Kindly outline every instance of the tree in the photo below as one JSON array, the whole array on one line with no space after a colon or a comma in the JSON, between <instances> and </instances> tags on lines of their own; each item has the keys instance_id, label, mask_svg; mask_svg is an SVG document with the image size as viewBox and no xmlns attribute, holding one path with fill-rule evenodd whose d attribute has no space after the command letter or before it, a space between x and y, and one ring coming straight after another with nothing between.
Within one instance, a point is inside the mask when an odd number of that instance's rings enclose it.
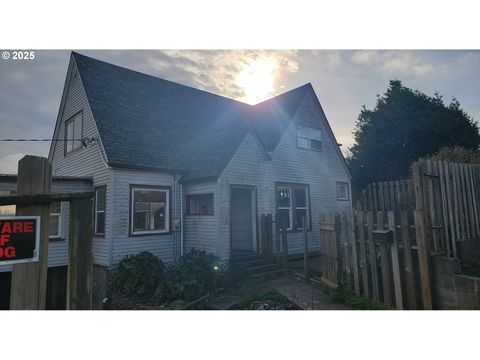
<instances>
[{"instance_id":1,"label":"tree","mask_svg":"<svg viewBox=\"0 0 480 360\"><path fill-rule=\"evenodd\" d=\"M457 146L452 147L445 147L441 149L433 155L428 158L431 160L440 160L452 162L463 163L476 164L480 164L480 150L467 149L463 147Z\"/></svg>"},{"instance_id":2,"label":"tree","mask_svg":"<svg viewBox=\"0 0 480 360\"><path fill-rule=\"evenodd\" d=\"M370 110L363 106L356 123L356 127L353 133L355 141L350 150L348 161L352 173L354 186L358 190L365 187L369 182L399 179L408 177L411 163L421 158L437 152L444 147L461 146L467 149L478 150L480 143L479 128L472 118L460 107L460 103L454 98L447 106L443 101L442 96L436 93L431 97L417 90L413 90L406 87L398 80L391 80L389 87L384 95L377 97L377 103L374 109Z\"/></svg>"}]
</instances>

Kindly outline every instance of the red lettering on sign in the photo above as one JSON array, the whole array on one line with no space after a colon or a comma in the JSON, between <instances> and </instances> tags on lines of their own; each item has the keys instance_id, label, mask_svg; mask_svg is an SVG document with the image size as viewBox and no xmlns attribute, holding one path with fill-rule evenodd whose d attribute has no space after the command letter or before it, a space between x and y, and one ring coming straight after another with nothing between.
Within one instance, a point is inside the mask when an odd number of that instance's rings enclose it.
<instances>
[{"instance_id":1,"label":"red lettering on sign","mask_svg":"<svg viewBox=\"0 0 480 360\"><path fill-rule=\"evenodd\" d=\"M33 222L31 221L27 221L23 223L24 228L23 226L23 231L26 233L33 232Z\"/></svg>"},{"instance_id":2,"label":"red lettering on sign","mask_svg":"<svg viewBox=\"0 0 480 360\"><path fill-rule=\"evenodd\" d=\"M13 232L16 233L23 232L23 223L21 222L15 221L13 224Z\"/></svg>"},{"instance_id":3,"label":"red lettering on sign","mask_svg":"<svg viewBox=\"0 0 480 360\"><path fill-rule=\"evenodd\" d=\"M2 257L9 258L13 258L16 256L16 252L15 247L11 246L9 246L5 248L6 249L0 248L0 258L4 258Z\"/></svg>"},{"instance_id":4,"label":"red lettering on sign","mask_svg":"<svg viewBox=\"0 0 480 360\"><path fill-rule=\"evenodd\" d=\"M8 234L1 234L0 237L0 246L4 246L5 243L10 241L10 235Z\"/></svg>"},{"instance_id":5,"label":"red lettering on sign","mask_svg":"<svg viewBox=\"0 0 480 360\"><path fill-rule=\"evenodd\" d=\"M10 233L12 232L11 227L11 226L10 222L5 222L2 229L2 233Z\"/></svg>"}]
</instances>

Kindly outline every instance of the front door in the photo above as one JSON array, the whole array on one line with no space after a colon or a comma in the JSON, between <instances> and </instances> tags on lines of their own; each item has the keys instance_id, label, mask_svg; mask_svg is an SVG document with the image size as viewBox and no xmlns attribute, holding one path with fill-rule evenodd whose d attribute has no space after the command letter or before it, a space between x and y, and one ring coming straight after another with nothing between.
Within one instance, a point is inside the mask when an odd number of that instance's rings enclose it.
<instances>
[{"instance_id":1,"label":"front door","mask_svg":"<svg viewBox=\"0 0 480 360\"><path fill-rule=\"evenodd\" d=\"M250 189L236 188L231 188L231 204L230 202L231 209L231 242L232 254L239 254L248 252L252 252L253 247L252 230L252 192Z\"/></svg>"}]
</instances>

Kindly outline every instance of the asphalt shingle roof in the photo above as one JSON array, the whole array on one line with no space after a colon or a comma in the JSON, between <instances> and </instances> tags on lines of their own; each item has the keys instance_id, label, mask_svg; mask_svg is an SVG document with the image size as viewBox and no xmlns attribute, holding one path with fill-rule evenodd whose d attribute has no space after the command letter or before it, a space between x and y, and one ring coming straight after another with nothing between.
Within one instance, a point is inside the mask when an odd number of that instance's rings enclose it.
<instances>
[{"instance_id":1,"label":"asphalt shingle roof","mask_svg":"<svg viewBox=\"0 0 480 360\"><path fill-rule=\"evenodd\" d=\"M249 130L253 128L267 152L274 149L310 84L305 85L254 106L246 104L224 97L104 62L73 52L72 54L82 81L110 166L123 168L180 171L185 173L184 179L194 179L219 176L243 140Z\"/></svg>"}]
</instances>

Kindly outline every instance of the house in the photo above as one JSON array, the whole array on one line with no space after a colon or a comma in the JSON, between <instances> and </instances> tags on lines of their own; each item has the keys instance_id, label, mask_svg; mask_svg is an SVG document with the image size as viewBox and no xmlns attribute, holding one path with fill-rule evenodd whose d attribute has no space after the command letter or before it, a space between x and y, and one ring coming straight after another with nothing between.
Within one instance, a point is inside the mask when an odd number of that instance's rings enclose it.
<instances>
[{"instance_id":1,"label":"house","mask_svg":"<svg viewBox=\"0 0 480 360\"><path fill-rule=\"evenodd\" d=\"M109 270L125 256L148 250L169 264L193 247L217 254L225 262L237 254L262 251L258 223L261 214L277 214L288 223L290 254L303 251L302 227L307 225L310 248L318 249L319 211L339 211L351 209L349 170L320 104L311 85L307 84L253 106L210 93L117 66L73 52L71 56L53 138L51 146L49 156L54 176L92 178L92 188L95 193L93 234L94 278L100 289L106 289ZM308 224L301 224L303 215Z\"/></svg>"}]
</instances>

